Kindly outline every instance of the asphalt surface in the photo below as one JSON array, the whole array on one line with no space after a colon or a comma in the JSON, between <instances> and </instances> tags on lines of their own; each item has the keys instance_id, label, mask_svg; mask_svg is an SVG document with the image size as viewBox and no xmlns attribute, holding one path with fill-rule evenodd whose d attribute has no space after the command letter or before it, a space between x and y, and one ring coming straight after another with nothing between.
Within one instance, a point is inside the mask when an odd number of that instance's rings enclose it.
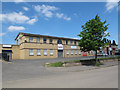
<instances>
[{"instance_id":1,"label":"asphalt surface","mask_svg":"<svg viewBox=\"0 0 120 90\"><path fill-rule=\"evenodd\" d=\"M8 63L4 62L2 64L2 78L3 86L8 87L13 83L15 83L15 81L28 80L26 83L33 78L44 79L48 77L52 78L56 77L56 78L61 76L64 75L67 77L66 75L68 75L71 73L67 72L55 72L51 70L47 70L44 66L45 63L56 62L62 61L75 60L79 60L84 59L95 58L92 56L88 57L83 57L67 58L63 58L47 59L31 60L13 60L12 63ZM9 82L10 82L12 83L9 84L5 84ZM116 68L115 73L117 70ZM111 70L110 72L112 72ZM72 72L71 74L73 74ZM112 78L114 78L113 76ZM25 87L24 85L23 87Z\"/></svg>"},{"instance_id":2,"label":"asphalt surface","mask_svg":"<svg viewBox=\"0 0 120 90\"><path fill-rule=\"evenodd\" d=\"M21 80L11 81L3 83L3 88L118 88L118 66L113 66L111 67L104 68L92 70L91 71L79 72L62 73L62 74L51 76L52 75L48 76L47 76L43 78L40 77L38 78L23 79Z\"/></svg>"},{"instance_id":3,"label":"asphalt surface","mask_svg":"<svg viewBox=\"0 0 120 90\"><path fill-rule=\"evenodd\" d=\"M45 67L44 66L45 63L52 62L64 61L73 60L79 60L84 59L95 58L92 56L88 56L90 57L83 57L67 58L63 58L47 59L31 60L13 60L12 63L2 63L2 79L3 83L5 81L10 81L24 79L36 77L42 76L41 77L45 76L54 75L62 74L59 72L57 72L47 71Z\"/></svg>"}]
</instances>

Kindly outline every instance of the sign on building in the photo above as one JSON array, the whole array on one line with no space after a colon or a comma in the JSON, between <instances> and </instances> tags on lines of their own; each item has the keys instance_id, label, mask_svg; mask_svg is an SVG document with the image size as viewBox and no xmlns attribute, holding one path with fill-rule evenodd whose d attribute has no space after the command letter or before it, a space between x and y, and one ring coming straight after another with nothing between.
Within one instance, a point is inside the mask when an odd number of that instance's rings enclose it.
<instances>
[{"instance_id":1,"label":"sign on building","mask_svg":"<svg viewBox=\"0 0 120 90\"><path fill-rule=\"evenodd\" d=\"M63 45L62 44L58 44L58 50L63 50Z\"/></svg>"},{"instance_id":2,"label":"sign on building","mask_svg":"<svg viewBox=\"0 0 120 90\"><path fill-rule=\"evenodd\" d=\"M9 47L9 48L13 46L9 45L6 45L4 43L2 47Z\"/></svg>"}]
</instances>

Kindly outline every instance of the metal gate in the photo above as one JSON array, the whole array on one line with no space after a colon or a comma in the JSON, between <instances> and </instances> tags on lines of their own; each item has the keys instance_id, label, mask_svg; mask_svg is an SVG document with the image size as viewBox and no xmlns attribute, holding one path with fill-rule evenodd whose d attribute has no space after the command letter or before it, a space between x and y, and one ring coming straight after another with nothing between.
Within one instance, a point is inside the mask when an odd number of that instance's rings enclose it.
<instances>
[{"instance_id":1,"label":"metal gate","mask_svg":"<svg viewBox=\"0 0 120 90\"><path fill-rule=\"evenodd\" d=\"M58 58L62 58L63 56L63 50L58 50Z\"/></svg>"}]
</instances>

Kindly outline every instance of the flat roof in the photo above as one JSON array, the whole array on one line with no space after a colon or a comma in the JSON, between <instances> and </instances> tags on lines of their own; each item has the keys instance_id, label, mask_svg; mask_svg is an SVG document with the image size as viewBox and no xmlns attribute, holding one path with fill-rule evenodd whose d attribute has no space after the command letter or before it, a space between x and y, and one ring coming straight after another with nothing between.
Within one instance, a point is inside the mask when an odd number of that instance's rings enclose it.
<instances>
[{"instance_id":1,"label":"flat roof","mask_svg":"<svg viewBox=\"0 0 120 90\"><path fill-rule=\"evenodd\" d=\"M59 37L46 35L34 34L29 33L25 33L19 32L19 33L15 39L16 40L20 34L23 34L23 36L29 36L38 37L42 37L53 38L58 39L71 40L79 41L79 39L67 38L63 37Z\"/></svg>"}]
</instances>

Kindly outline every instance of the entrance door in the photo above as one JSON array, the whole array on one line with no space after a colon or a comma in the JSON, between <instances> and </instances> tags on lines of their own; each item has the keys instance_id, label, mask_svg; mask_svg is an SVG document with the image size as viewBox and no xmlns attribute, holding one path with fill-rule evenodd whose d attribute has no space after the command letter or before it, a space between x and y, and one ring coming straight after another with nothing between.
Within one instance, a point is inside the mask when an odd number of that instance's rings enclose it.
<instances>
[{"instance_id":1,"label":"entrance door","mask_svg":"<svg viewBox=\"0 0 120 90\"><path fill-rule=\"evenodd\" d=\"M62 58L63 56L63 50L58 50L58 58Z\"/></svg>"},{"instance_id":2,"label":"entrance door","mask_svg":"<svg viewBox=\"0 0 120 90\"><path fill-rule=\"evenodd\" d=\"M9 58L7 59L11 60L12 58L12 50L2 50L2 53L6 53ZM6 58L7 58L7 57L6 56Z\"/></svg>"}]
</instances>

